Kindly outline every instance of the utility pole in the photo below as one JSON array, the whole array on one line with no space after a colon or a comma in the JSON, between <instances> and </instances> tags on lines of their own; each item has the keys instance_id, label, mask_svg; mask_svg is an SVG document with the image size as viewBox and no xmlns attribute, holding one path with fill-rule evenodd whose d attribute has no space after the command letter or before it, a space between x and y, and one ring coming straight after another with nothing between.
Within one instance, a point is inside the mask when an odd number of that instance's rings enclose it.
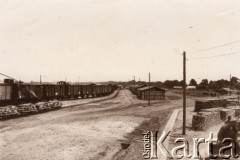
<instances>
[{"instance_id":1,"label":"utility pole","mask_svg":"<svg viewBox=\"0 0 240 160\"><path fill-rule=\"evenodd\" d=\"M182 134L185 135L186 133L186 53L184 50L183 55L183 127Z\"/></svg>"},{"instance_id":2,"label":"utility pole","mask_svg":"<svg viewBox=\"0 0 240 160\"><path fill-rule=\"evenodd\" d=\"M134 78L134 88L135 86L135 76L133 76Z\"/></svg>"},{"instance_id":3,"label":"utility pole","mask_svg":"<svg viewBox=\"0 0 240 160\"><path fill-rule=\"evenodd\" d=\"M150 71L149 73L149 89L148 94L149 92L148 97L148 106L150 106Z\"/></svg>"},{"instance_id":4,"label":"utility pole","mask_svg":"<svg viewBox=\"0 0 240 160\"><path fill-rule=\"evenodd\" d=\"M42 84L42 80L41 75L40 73L40 84Z\"/></svg>"},{"instance_id":5,"label":"utility pole","mask_svg":"<svg viewBox=\"0 0 240 160\"><path fill-rule=\"evenodd\" d=\"M230 75L230 87L232 87L231 79L232 79L231 73Z\"/></svg>"}]
</instances>

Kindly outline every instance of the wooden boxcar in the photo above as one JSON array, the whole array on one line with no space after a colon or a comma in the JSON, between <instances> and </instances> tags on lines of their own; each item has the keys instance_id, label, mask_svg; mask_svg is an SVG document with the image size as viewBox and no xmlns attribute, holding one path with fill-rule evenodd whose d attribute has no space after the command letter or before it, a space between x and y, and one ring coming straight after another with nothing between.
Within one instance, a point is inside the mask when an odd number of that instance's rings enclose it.
<instances>
[{"instance_id":1,"label":"wooden boxcar","mask_svg":"<svg viewBox=\"0 0 240 160\"><path fill-rule=\"evenodd\" d=\"M87 98L91 96L93 96L93 91L92 87L93 89L92 85L93 87L92 83L91 85L87 84L88 85L81 85L81 97L83 98Z\"/></svg>"},{"instance_id":2,"label":"wooden boxcar","mask_svg":"<svg viewBox=\"0 0 240 160\"><path fill-rule=\"evenodd\" d=\"M40 84L34 84L28 83L30 84L25 83L23 84L21 84L17 85L18 90L17 99L24 101L29 100L43 99L43 86Z\"/></svg>"},{"instance_id":3,"label":"wooden boxcar","mask_svg":"<svg viewBox=\"0 0 240 160\"><path fill-rule=\"evenodd\" d=\"M93 91L95 96L101 96L103 93L103 85L99 84L95 85L93 85Z\"/></svg>"},{"instance_id":4,"label":"wooden boxcar","mask_svg":"<svg viewBox=\"0 0 240 160\"><path fill-rule=\"evenodd\" d=\"M5 104L6 103L11 101L12 97L12 85L10 84L1 83L0 86L0 106Z\"/></svg>"},{"instance_id":5,"label":"wooden boxcar","mask_svg":"<svg viewBox=\"0 0 240 160\"><path fill-rule=\"evenodd\" d=\"M46 100L53 99L64 99L65 95L65 86L60 84L44 84L43 87L44 91L43 92L44 99L48 99Z\"/></svg>"},{"instance_id":6,"label":"wooden boxcar","mask_svg":"<svg viewBox=\"0 0 240 160\"><path fill-rule=\"evenodd\" d=\"M80 85L76 85L68 84L67 86L66 84L67 92L67 96L68 98L72 98L76 99L81 96L81 86Z\"/></svg>"}]
</instances>

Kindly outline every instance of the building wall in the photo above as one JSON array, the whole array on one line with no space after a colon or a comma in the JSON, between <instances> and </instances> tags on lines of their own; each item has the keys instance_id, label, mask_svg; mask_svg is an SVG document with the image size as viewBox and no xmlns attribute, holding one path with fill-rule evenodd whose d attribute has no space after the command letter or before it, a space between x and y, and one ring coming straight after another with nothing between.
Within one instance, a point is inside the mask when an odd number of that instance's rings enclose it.
<instances>
[{"instance_id":1,"label":"building wall","mask_svg":"<svg viewBox=\"0 0 240 160\"><path fill-rule=\"evenodd\" d=\"M143 91L141 97L141 99L146 100L148 100L149 99L149 95L150 96L150 100L164 100L165 98L165 91Z\"/></svg>"}]
</instances>

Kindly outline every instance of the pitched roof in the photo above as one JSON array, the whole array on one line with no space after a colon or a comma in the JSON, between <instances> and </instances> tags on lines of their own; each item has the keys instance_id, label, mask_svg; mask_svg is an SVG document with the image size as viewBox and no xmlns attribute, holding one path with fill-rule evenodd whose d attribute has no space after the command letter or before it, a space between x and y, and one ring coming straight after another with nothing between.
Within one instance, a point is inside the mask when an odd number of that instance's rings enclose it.
<instances>
[{"instance_id":1,"label":"pitched roof","mask_svg":"<svg viewBox=\"0 0 240 160\"><path fill-rule=\"evenodd\" d=\"M143 87L138 89L139 91L143 91L155 88L157 91L167 91L158 87L152 86L145 86L147 87Z\"/></svg>"},{"instance_id":2,"label":"pitched roof","mask_svg":"<svg viewBox=\"0 0 240 160\"><path fill-rule=\"evenodd\" d=\"M195 86L188 86L185 88L190 89L195 89L197 87Z\"/></svg>"},{"instance_id":3,"label":"pitched roof","mask_svg":"<svg viewBox=\"0 0 240 160\"><path fill-rule=\"evenodd\" d=\"M175 86L172 88L177 89L182 89L182 86Z\"/></svg>"},{"instance_id":4,"label":"pitched roof","mask_svg":"<svg viewBox=\"0 0 240 160\"><path fill-rule=\"evenodd\" d=\"M228 88L222 88L221 90L230 91L234 91L232 89Z\"/></svg>"}]
</instances>

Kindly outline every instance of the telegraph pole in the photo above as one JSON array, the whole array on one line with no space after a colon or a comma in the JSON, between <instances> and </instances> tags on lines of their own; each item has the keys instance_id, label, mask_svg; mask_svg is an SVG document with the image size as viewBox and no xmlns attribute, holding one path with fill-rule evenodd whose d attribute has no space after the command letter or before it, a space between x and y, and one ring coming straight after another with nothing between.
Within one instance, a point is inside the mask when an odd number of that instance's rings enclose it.
<instances>
[{"instance_id":1,"label":"telegraph pole","mask_svg":"<svg viewBox=\"0 0 240 160\"><path fill-rule=\"evenodd\" d=\"M183 127L182 134L185 135L186 133L186 53L184 50L183 55Z\"/></svg>"},{"instance_id":2,"label":"telegraph pole","mask_svg":"<svg viewBox=\"0 0 240 160\"><path fill-rule=\"evenodd\" d=\"M148 106L150 106L150 71L149 73L149 89L148 94L149 92L148 99Z\"/></svg>"},{"instance_id":3,"label":"telegraph pole","mask_svg":"<svg viewBox=\"0 0 240 160\"><path fill-rule=\"evenodd\" d=\"M232 87L231 79L232 79L231 73L230 75L230 87Z\"/></svg>"},{"instance_id":4,"label":"telegraph pole","mask_svg":"<svg viewBox=\"0 0 240 160\"><path fill-rule=\"evenodd\" d=\"M133 76L134 78L134 86L135 88L135 83L136 85L135 80L135 75Z\"/></svg>"},{"instance_id":5,"label":"telegraph pole","mask_svg":"<svg viewBox=\"0 0 240 160\"><path fill-rule=\"evenodd\" d=\"M40 73L40 84L42 84L42 80L41 75Z\"/></svg>"}]
</instances>

